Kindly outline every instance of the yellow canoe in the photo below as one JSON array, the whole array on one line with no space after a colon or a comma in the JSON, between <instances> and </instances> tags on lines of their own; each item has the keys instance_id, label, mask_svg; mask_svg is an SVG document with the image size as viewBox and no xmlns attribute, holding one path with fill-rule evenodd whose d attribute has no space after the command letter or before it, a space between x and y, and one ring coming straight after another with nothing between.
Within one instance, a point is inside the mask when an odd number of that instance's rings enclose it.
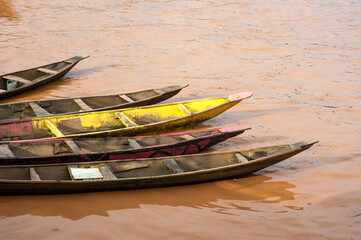
<instances>
[{"instance_id":1,"label":"yellow canoe","mask_svg":"<svg viewBox=\"0 0 361 240\"><path fill-rule=\"evenodd\" d=\"M129 108L116 110L82 113L49 117L42 117L30 119L9 121L0 123L0 141L30 139L68 137L102 137L125 136L132 136L142 134L158 133L181 127L188 126L205 121L216 116L237 104L241 101L252 96L252 92L241 92L227 97L204 99L173 103L134 108Z\"/></svg>"}]
</instances>

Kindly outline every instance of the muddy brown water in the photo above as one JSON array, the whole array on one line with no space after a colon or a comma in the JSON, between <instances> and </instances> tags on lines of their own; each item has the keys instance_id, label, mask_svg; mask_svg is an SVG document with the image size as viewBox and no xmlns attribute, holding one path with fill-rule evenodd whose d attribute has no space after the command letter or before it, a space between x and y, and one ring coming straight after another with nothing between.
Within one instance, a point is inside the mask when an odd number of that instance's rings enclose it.
<instances>
[{"instance_id":1,"label":"muddy brown water","mask_svg":"<svg viewBox=\"0 0 361 240\"><path fill-rule=\"evenodd\" d=\"M131 91L188 82L190 86L168 102L227 95L242 91L253 91L254 96L219 116L196 127L197 129L249 125L254 129L214 147L209 151L221 151L315 139L320 143L304 153L245 178L187 186L142 190L50 196L0 196L0 239L252 239L361 239L361 152L360 148L361 132L361 26L360 1L247 1L160 1L101 1L2 0L0 4L0 75L64 59L82 53L89 53L91 57L81 62L63 79L42 88L2 102L108 94Z\"/></svg>"}]
</instances>

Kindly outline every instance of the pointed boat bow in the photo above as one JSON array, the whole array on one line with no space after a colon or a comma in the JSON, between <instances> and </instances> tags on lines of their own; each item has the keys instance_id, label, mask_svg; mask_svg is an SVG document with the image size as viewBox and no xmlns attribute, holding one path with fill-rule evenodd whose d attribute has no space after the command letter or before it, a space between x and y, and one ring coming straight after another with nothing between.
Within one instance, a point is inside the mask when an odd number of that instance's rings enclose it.
<instances>
[{"instance_id":1,"label":"pointed boat bow","mask_svg":"<svg viewBox=\"0 0 361 240\"><path fill-rule=\"evenodd\" d=\"M238 127L222 128L218 130L223 133L238 132L244 132L245 130L249 130L252 128L248 126L236 126Z\"/></svg>"},{"instance_id":2,"label":"pointed boat bow","mask_svg":"<svg viewBox=\"0 0 361 240\"><path fill-rule=\"evenodd\" d=\"M253 94L253 92L241 92L239 93L233 94L228 97L228 100L232 102L235 101L240 101L244 99L250 98Z\"/></svg>"},{"instance_id":3,"label":"pointed boat bow","mask_svg":"<svg viewBox=\"0 0 361 240\"><path fill-rule=\"evenodd\" d=\"M74 57L64 60L64 62L72 64L76 63L80 61L89 57L91 56L88 54L84 54L82 55L74 56Z\"/></svg>"},{"instance_id":4,"label":"pointed boat bow","mask_svg":"<svg viewBox=\"0 0 361 240\"><path fill-rule=\"evenodd\" d=\"M299 142L292 144L290 144L290 146L293 150L297 151L298 150L304 150L309 148L315 144L319 142L316 140L308 140L306 141Z\"/></svg>"}]
</instances>

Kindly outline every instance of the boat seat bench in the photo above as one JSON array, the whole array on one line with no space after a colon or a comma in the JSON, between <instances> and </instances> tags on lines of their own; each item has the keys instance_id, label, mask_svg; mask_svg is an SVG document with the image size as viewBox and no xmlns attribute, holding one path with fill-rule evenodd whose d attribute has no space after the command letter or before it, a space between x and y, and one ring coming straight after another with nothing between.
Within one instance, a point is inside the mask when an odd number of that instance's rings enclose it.
<instances>
[{"instance_id":1,"label":"boat seat bench","mask_svg":"<svg viewBox=\"0 0 361 240\"><path fill-rule=\"evenodd\" d=\"M15 157L14 153L13 153L9 147L9 145L7 144L0 144L0 157Z\"/></svg>"},{"instance_id":2,"label":"boat seat bench","mask_svg":"<svg viewBox=\"0 0 361 240\"><path fill-rule=\"evenodd\" d=\"M126 127L137 127L138 125L123 112L118 112L114 113Z\"/></svg>"},{"instance_id":3,"label":"boat seat bench","mask_svg":"<svg viewBox=\"0 0 361 240\"><path fill-rule=\"evenodd\" d=\"M50 113L45 110L45 109L41 107L37 104L33 102L29 102L29 104L32 109L36 115L36 116L40 117L41 116L47 116L51 115Z\"/></svg>"},{"instance_id":4,"label":"boat seat bench","mask_svg":"<svg viewBox=\"0 0 361 240\"><path fill-rule=\"evenodd\" d=\"M54 75L60 72L54 70L43 68L37 68L38 71L49 74Z\"/></svg>"},{"instance_id":5,"label":"boat seat bench","mask_svg":"<svg viewBox=\"0 0 361 240\"><path fill-rule=\"evenodd\" d=\"M79 99L74 99L74 101L82 110L87 111L91 111L94 109L92 108L85 103L82 99L78 98Z\"/></svg>"},{"instance_id":6,"label":"boat seat bench","mask_svg":"<svg viewBox=\"0 0 361 240\"><path fill-rule=\"evenodd\" d=\"M185 140L191 140L195 139L195 137L189 134L183 134L185 135L181 135L181 139L182 138Z\"/></svg>"},{"instance_id":7,"label":"boat seat bench","mask_svg":"<svg viewBox=\"0 0 361 240\"><path fill-rule=\"evenodd\" d=\"M45 124L56 137L64 137L64 135L51 121L47 120L45 120ZM65 140L66 144L70 147L73 152L78 154L82 153L82 152L79 147L75 144L75 142L71 140Z\"/></svg>"},{"instance_id":8,"label":"boat seat bench","mask_svg":"<svg viewBox=\"0 0 361 240\"><path fill-rule=\"evenodd\" d=\"M175 173L184 173L184 172L178 164L174 159L165 159L163 160L166 166Z\"/></svg>"},{"instance_id":9,"label":"boat seat bench","mask_svg":"<svg viewBox=\"0 0 361 240\"><path fill-rule=\"evenodd\" d=\"M2 78L13 81L22 82L20 83L28 84L32 83L32 81L25 79L24 78L13 75L5 75L7 76L2 76Z\"/></svg>"},{"instance_id":10,"label":"boat seat bench","mask_svg":"<svg viewBox=\"0 0 361 240\"><path fill-rule=\"evenodd\" d=\"M161 89L154 89L155 92L160 95L167 93Z\"/></svg>"},{"instance_id":11,"label":"boat seat bench","mask_svg":"<svg viewBox=\"0 0 361 240\"><path fill-rule=\"evenodd\" d=\"M128 138L128 142L130 146L134 149L138 148L142 148L142 147L136 140L132 138Z\"/></svg>"},{"instance_id":12,"label":"boat seat bench","mask_svg":"<svg viewBox=\"0 0 361 240\"><path fill-rule=\"evenodd\" d=\"M248 159L241 154L239 153L235 153L235 156L239 164L240 163L245 163L249 161Z\"/></svg>"},{"instance_id":13,"label":"boat seat bench","mask_svg":"<svg viewBox=\"0 0 361 240\"><path fill-rule=\"evenodd\" d=\"M127 102L131 103L135 101L126 95L124 94L118 96Z\"/></svg>"},{"instance_id":14,"label":"boat seat bench","mask_svg":"<svg viewBox=\"0 0 361 240\"><path fill-rule=\"evenodd\" d=\"M179 106L179 107L188 114L192 114L192 112L185 106L181 103L177 105Z\"/></svg>"},{"instance_id":15,"label":"boat seat bench","mask_svg":"<svg viewBox=\"0 0 361 240\"><path fill-rule=\"evenodd\" d=\"M33 167L30 167L29 170L30 175L30 179L33 181L41 181L41 178L40 177Z\"/></svg>"},{"instance_id":16,"label":"boat seat bench","mask_svg":"<svg viewBox=\"0 0 361 240\"><path fill-rule=\"evenodd\" d=\"M113 180L118 179L113 173L111 169L108 165L104 164L103 164L99 166L99 169L101 173L103 176L103 180Z\"/></svg>"}]
</instances>

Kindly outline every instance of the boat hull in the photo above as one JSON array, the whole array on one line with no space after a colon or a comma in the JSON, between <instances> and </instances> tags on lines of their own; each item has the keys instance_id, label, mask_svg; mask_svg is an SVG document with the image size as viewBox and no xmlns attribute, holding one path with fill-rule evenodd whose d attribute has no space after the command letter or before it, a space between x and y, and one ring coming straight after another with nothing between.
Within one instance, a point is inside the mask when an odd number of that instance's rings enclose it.
<instances>
[{"instance_id":1,"label":"boat hull","mask_svg":"<svg viewBox=\"0 0 361 240\"><path fill-rule=\"evenodd\" d=\"M193 127L197 124L214 117L234 106L244 99L251 97L252 93L238 93L239 98L230 100L229 98L221 98L194 100L185 102L156 105L144 107L105 111L50 117L0 122L0 141L4 141L47 138L74 137L109 137L132 136L143 134L158 134L162 132L167 132L171 129L177 129L183 127Z\"/></svg>"},{"instance_id":2,"label":"boat hull","mask_svg":"<svg viewBox=\"0 0 361 240\"><path fill-rule=\"evenodd\" d=\"M116 160L135 159L182 155L191 154L195 154L205 150L219 143L243 133L246 130L251 129L248 127L235 127L228 129L221 129L194 131L188 132L165 134L157 136L144 136L128 138L107 138L103 139L99 138L91 139L77 139L71 138L55 140L41 140L12 142L0 144L1 145L7 144L7 149L13 149L12 154L24 155L30 151L36 152L36 155L19 157L3 156L6 154L0 151L0 165L46 164L78 162L97 162L111 160ZM85 150L84 153L60 153L66 151L72 152L70 148L66 146L66 141L72 141L72 143L80 146L84 146L88 149L93 147L89 143L102 145L100 153L95 151L90 153ZM148 145L143 147L139 145L139 148L133 148L128 144L129 139L135 141L139 144ZM39 155L44 149L53 152L57 151L59 155ZM111 150L106 151L107 148L112 149L118 147L119 150ZM147 144L155 141L154 145Z\"/></svg>"},{"instance_id":3,"label":"boat hull","mask_svg":"<svg viewBox=\"0 0 361 240\"><path fill-rule=\"evenodd\" d=\"M101 111L133 107L144 106L158 103L172 97L178 93L184 88L188 86L188 84L181 85L177 85L165 87L157 89L152 89L135 92L108 95L84 97L43 100L20 102L5 104L0 104L0 121L4 121L26 119L30 119L43 116L57 116L67 114L72 114L96 111Z\"/></svg>"},{"instance_id":4,"label":"boat hull","mask_svg":"<svg viewBox=\"0 0 361 240\"><path fill-rule=\"evenodd\" d=\"M40 87L52 82L61 78L66 74L80 61L88 57L89 56L77 56L72 58L59 62L46 65L39 67L21 71L7 74L0 76L0 82L2 88L0 94L0 99L8 98ZM5 77L10 75L18 77L26 80L30 80L30 82L22 85L13 89L4 91L3 88L6 88L6 81ZM61 64L66 61L70 61L72 62L65 66L59 71L55 74L49 74L49 76L45 76L39 75L39 77L34 79L28 79L33 77L35 75L36 77L38 73L37 69L53 67ZM24 77L30 77L26 79ZM45 73L40 73L43 74Z\"/></svg>"},{"instance_id":5,"label":"boat hull","mask_svg":"<svg viewBox=\"0 0 361 240\"><path fill-rule=\"evenodd\" d=\"M208 169L203 169L180 173L163 174L158 176L141 176L128 178L126 177L113 180L100 180L96 181L92 180L50 180L28 181L0 180L1 194L12 195L21 194L53 194L76 193L102 191L125 190L160 187L164 187L193 184L214 181L237 178L245 176L258 171L291 157L307 149L317 142L313 141L299 144L288 145L292 149L246 162L235 162L231 159L227 160L229 163L225 165ZM222 158L222 153L210 154L205 154L187 155L188 161L192 161L192 157L201 160L199 164L207 164ZM172 159L178 161L185 156L179 156ZM152 161L163 161L167 158L159 158ZM226 152L225 154L233 154L236 152Z\"/></svg>"}]
</instances>

